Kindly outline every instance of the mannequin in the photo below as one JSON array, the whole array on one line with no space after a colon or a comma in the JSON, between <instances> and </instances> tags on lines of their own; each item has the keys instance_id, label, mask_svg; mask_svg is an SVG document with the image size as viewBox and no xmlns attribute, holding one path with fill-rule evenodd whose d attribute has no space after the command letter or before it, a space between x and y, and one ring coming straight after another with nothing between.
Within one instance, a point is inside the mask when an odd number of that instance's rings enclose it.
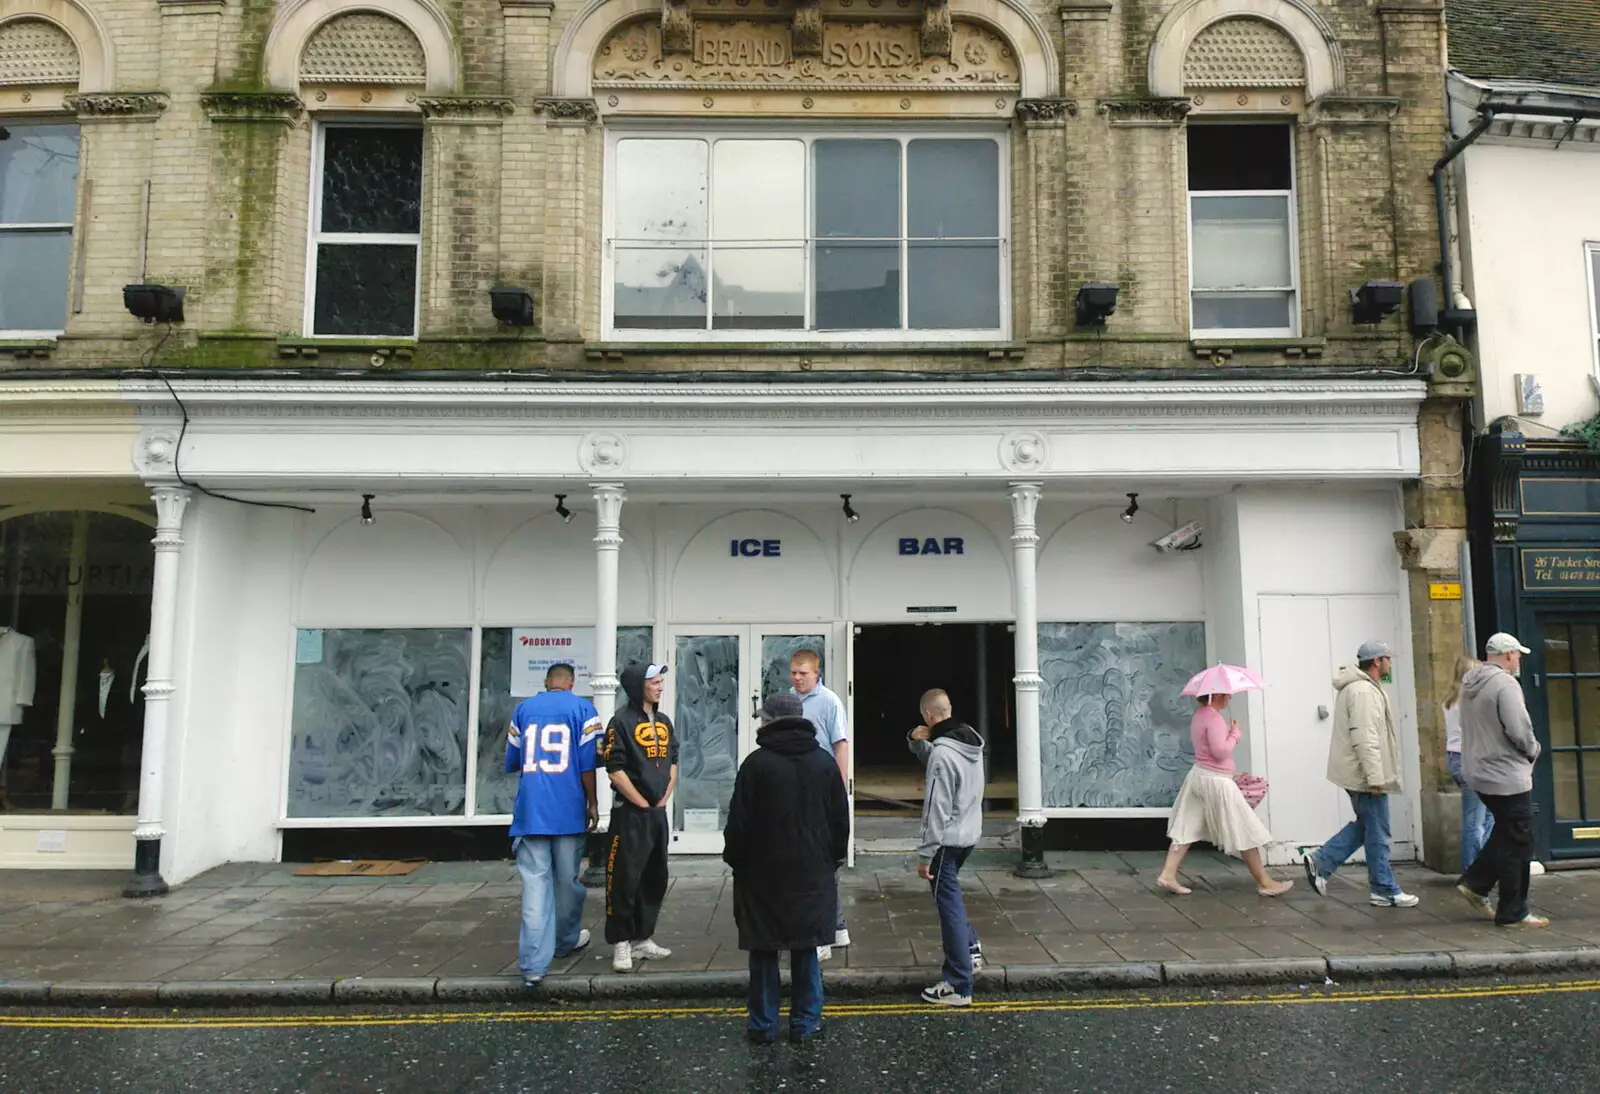
<instances>
[{"instance_id":1,"label":"mannequin","mask_svg":"<svg viewBox=\"0 0 1600 1094\"><path fill-rule=\"evenodd\" d=\"M0 627L0 772L4 771L4 762L12 727L22 720L22 707L34 705L36 671L35 645L32 639L8 627Z\"/></svg>"}]
</instances>

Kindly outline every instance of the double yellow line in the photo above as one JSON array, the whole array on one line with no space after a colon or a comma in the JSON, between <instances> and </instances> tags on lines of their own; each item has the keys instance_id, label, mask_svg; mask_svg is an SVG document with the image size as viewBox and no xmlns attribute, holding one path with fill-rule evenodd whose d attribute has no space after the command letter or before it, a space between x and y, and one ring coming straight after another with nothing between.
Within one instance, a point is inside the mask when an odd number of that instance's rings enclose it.
<instances>
[{"instance_id":1,"label":"double yellow line","mask_svg":"<svg viewBox=\"0 0 1600 1094\"><path fill-rule=\"evenodd\" d=\"M554 1005L538 1010L432 1011L393 1014L369 1013L204 1017L28 1015L0 1014L0 1029L295 1029L313 1027L390 1027L468 1024L599 1022L743 1017L742 1006L622 1007L610 1009L565 1009ZM1573 980L1539 984L1446 987L1431 989L1375 989L1274 991L1219 998L1169 998L1158 995L1112 996L1098 998L978 1001L964 1012L1004 1014L1215 1007L1275 1006L1403 1001L1443 1001L1600 992L1600 980ZM880 1003L829 1003L825 1012L830 1019L926 1015L936 1012L926 1004L908 1001Z\"/></svg>"}]
</instances>

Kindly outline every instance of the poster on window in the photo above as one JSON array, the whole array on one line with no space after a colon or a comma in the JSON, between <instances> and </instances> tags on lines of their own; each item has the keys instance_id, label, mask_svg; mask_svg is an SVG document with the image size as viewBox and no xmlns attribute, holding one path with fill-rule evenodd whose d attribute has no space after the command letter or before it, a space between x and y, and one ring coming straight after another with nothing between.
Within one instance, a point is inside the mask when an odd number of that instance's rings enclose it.
<instances>
[{"instance_id":1,"label":"poster on window","mask_svg":"<svg viewBox=\"0 0 1600 1094\"><path fill-rule=\"evenodd\" d=\"M530 697L543 691L546 674L551 666L563 663L572 665L575 670L575 693L588 697L592 695L590 676L594 650L595 632L593 627L549 627L545 628L513 628L511 642L511 694L516 697Z\"/></svg>"}]
</instances>

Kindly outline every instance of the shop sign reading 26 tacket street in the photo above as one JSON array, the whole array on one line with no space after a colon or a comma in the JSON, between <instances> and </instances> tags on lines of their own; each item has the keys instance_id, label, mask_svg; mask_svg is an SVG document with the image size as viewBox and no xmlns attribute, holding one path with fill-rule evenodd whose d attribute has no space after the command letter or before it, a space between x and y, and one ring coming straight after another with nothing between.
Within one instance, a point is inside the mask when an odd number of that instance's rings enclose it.
<instances>
[{"instance_id":1,"label":"shop sign reading 26 tacket street","mask_svg":"<svg viewBox=\"0 0 1600 1094\"><path fill-rule=\"evenodd\" d=\"M1600 549L1566 549L1522 548L1521 553L1523 588L1528 591L1571 590L1600 590Z\"/></svg>"}]
</instances>

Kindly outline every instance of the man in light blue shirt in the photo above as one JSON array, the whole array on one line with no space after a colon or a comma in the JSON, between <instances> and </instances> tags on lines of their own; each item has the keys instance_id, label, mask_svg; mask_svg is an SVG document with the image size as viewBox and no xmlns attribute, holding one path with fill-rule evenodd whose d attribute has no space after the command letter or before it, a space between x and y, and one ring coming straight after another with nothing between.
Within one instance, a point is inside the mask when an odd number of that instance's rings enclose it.
<instances>
[{"instance_id":1,"label":"man in light blue shirt","mask_svg":"<svg viewBox=\"0 0 1600 1094\"><path fill-rule=\"evenodd\" d=\"M849 743L846 711L840 697L820 682L820 659L817 653L809 649L800 649L792 655L790 663L790 680L793 691L801 697L804 717L814 726L819 747L834 757L847 790L850 786L849 773ZM845 920L842 894L839 894L834 945L849 946L850 939ZM818 958L825 961L831 957L831 946L818 947Z\"/></svg>"}]
</instances>

